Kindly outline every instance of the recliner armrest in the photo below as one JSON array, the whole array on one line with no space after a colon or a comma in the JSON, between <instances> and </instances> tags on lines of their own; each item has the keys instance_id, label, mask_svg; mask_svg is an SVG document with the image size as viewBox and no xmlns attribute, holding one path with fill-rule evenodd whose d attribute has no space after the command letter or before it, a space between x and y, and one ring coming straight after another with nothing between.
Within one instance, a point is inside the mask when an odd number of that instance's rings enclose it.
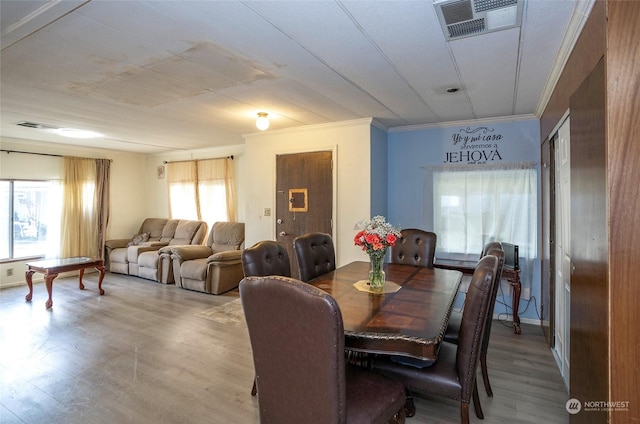
<instances>
[{"instance_id":1,"label":"recliner armrest","mask_svg":"<svg viewBox=\"0 0 640 424\"><path fill-rule=\"evenodd\" d=\"M171 253L173 259L179 259L182 261L197 259L206 258L212 254L212 250L210 247L203 245L182 245L178 246L167 246L167 249L170 249Z\"/></svg>"},{"instance_id":2,"label":"recliner armrest","mask_svg":"<svg viewBox=\"0 0 640 424\"><path fill-rule=\"evenodd\" d=\"M241 256L242 250L231 250L227 251L217 252L211 255L207 259L207 264L218 262L220 263L225 262L236 261L241 260Z\"/></svg>"},{"instance_id":3,"label":"recliner armrest","mask_svg":"<svg viewBox=\"0 0 640 424\"><path fill-rule=\"evenodd\" d=\"M130 240L131 239L126 239L122 238L124 239L115 239L107 240L105 243L105 247L109 250L111 250L117 248L125 248Z\"/></svg>"}]
</instances>

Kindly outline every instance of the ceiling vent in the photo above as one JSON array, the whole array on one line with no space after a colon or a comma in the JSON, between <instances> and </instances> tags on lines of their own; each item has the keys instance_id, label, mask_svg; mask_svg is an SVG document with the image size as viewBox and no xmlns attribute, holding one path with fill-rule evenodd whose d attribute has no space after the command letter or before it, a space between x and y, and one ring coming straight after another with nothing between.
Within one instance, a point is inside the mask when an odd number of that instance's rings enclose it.
<instances>
[{"instance_id":1,"label":"ceiling vent","mask_svg":"<svg viewBox=\"0 0 640 424\"><path fill-rule=\"evenodd\" d=\"M44 130L59 130L61 127L38 123L27 121L23 121L16 123L16 125L25 127L30 128Z\"/></svg>"},{"instance_id":2,"label":"ceiling vent","mask_svg":"<svg viewBox=\"0 0 640 424\"><path fill-rule=\"evenodd\" d=\"M524 0L435 0L434 6L444 34L447 41L517 27L521 25Z\"/></svg>"}]
</instances>

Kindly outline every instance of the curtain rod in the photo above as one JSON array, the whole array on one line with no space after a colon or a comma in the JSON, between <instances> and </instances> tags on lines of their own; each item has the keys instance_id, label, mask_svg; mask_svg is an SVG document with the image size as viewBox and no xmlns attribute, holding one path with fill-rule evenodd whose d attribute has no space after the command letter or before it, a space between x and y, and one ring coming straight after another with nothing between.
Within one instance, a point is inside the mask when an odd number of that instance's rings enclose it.
<instances>
[{"instance_id":1,"label":"curtain rod","mask_svg":"<svg viewBox=\"0 0 640 424\"><path fill-rule=\"evenodd\" d=\"M214 158L194 159L185 160L173 161L163 161L163 164L174 163L179 163L196 161L211 160L216 159L220 159L225 158L233 160L234 159L234 155L230 155L230 156Z\"/></svg>"},{"instance_id":2,"label":"curtain rod","mask_svg":"<svg viewBox=\"0 0 640 424\"><path fill-rule=\"evenodd\" d=\"M8 154L13 153L26 154L37 155L53 157L60 157L62 158L67 157L85 159L99 159L97 158L89 158L73 156L68 156L56 154L43 153L35 152L31 152L12 150L0 149L1 152L5 152ZM107 159L111 162L114 161L111 159Z\"/></svg>"}]
</instances>

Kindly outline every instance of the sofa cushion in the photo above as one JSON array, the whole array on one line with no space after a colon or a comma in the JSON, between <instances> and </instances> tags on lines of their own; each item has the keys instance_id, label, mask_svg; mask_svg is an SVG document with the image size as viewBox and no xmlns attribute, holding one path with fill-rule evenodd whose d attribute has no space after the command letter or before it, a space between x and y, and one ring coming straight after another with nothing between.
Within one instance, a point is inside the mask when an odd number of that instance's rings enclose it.
<instances>
[{"instance_id":1,"label":"sofa cushion","mask_svg":"<svg viewBox=\"0 0 640 424\"><path fill-rule=\"evenodd\" d=\"M182 277L187 279L204 281L206 279L207 271L207 258L201 258L183 262L180 269Z\"/></svg>"},{"instance_id":2,"label":"sofa cushion","mask_svg":"<svg viewBox=\"0 0 640 424\"><path fill-rule=\"evenodd\" d=\"M166 222L159 241L169 244L174 237L176 229L180 221L181 220L175 219L171 219Z\"/></svg>"},{"instance_id":3,"label":"sofa cushion","mask_svg":"<svg viewBox=\"0 0 640 424\"><path fill-rule=\"evenodd\" d=\"M202 221L180 220L176 227L174 237L169 243L169 245L187 245L192 244L193 239L196 233L202 226Z\"/></svg>"},{"instance_id":4,"label":"sofa cushion","mask_svg":"<svg viewBox=\"0 0 640 424\"><path fill-rule=\"evenodd\" d=\"M235 222L216 222L212 231L211 232L212 239L211 247L214 253L216 252L230 250L236 250L240 249L245 240L244 224Z\"/></svg>"},{"instance_id":5,"label":"sofa cushion","mask_svg":"<svg viewBox=\"0 0 640 424\"><path fill-rule=\"evenodd\" d=\"M149 241L159 241L161 237L164 228L168 220L169 219L163 218L148 218L144 220L144 221L138 233L140 234L145 232L149 234Z\"/></svg>"}]
</instances>

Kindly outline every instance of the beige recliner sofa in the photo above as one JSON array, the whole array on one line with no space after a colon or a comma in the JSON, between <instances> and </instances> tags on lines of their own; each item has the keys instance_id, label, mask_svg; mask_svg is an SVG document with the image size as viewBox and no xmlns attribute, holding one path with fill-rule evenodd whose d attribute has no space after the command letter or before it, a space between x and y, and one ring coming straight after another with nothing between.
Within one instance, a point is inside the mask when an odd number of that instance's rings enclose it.
<instances>
[{"instance_id":1,"label":"beige recliner sofa","mask_svg":"<svg viewBox=\"0 0 640 424\"><path fill-rule=\"evenodd\" d=\"M107 240L106 245L106 256L108 260L108 267L111 272L132 275L167 284L174 283L174 275L171 261L161 262L159 251L162 247L172 245L200 245L206 236L207 224L203 221L157 218L146 218L137 234L131 239L123 239Z\"/></svg>"},{"instance_id":2,"label":"beige recliner sofa","mask_svg":"<svg viewBox=\"0 0 640 424\"><path fill-rule=\"evenodd\" d=\"M211 294L220 294L237 287L244 276L241 261L241 253L244 248L245 230L244 223L226 222L216 222L210 232L205 245L195 246L168 246L160 249L161 260L163 263L170 258L173 264L173 269L175 284L179 287Z\"/></svg>"}]
</instances>

